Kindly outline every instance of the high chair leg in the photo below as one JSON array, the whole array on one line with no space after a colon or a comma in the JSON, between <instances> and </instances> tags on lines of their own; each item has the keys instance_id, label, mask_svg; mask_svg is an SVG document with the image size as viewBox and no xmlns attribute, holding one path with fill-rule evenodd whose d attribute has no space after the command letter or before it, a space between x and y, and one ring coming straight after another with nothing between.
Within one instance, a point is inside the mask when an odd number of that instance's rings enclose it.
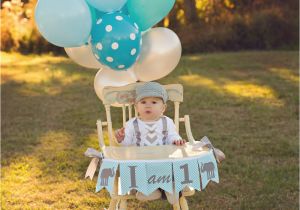
<instances>
[{"instance_id":1,"label":"high chair leg","mask_svg":"<svg viewBox=\"0 0 300 210\"><path fill-rule=\"evenodd\" d=\"M127 200L125 199L121 199L120 203L120 207L119 210L126 210L127 208Z\"/></svg>"},{"instance_id":2,"label":"high chair leg","mask_svg":"<svg viewBox=\"0 0 300 210\"><path fill-rule=\"evenodd\" d=\"M181 209L182 210L188 210L189 208L188 209L188 204L186 198L183 196L181 196L179 200L180 205Z\"/></svg>"},{"instance_id":3,"label":"high chair leg","mask_svg":"<svg viewBox=\"0 0 300 210\"><path fill-rule=\"evenodd\" d=\"M173 210L180 210L180 208L181 210L180 205L178 200L174 205L173 203Z\"/></svg>"},{"instance_id":4,"label":"high chair leg","mask_svg":"<svg viewBox=\"0 0 300 210\"><path fill-rule=\"evenodd\" d=\"M109 209L110 210L116 210L117 208L118 203L118 199L116 199L112 198L110 202Z\"/></svg>"}]
</instances>

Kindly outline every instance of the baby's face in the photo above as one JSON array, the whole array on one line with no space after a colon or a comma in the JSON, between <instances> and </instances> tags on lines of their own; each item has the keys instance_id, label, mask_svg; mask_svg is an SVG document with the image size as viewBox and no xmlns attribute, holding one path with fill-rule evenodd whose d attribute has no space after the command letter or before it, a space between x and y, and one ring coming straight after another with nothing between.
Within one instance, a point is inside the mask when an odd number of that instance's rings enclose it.
<instances>
[{"instance_id":1,"label":"baby's face","mask_svg":"<svg viewBox=\"0 0 300 210\"><path fill-rule=\"evenodd\" d=\"M157 97L147 97L142 99L136 103L136 108L140 118L144 121L155 121L159 119L164 112L166 108L166 104L164 104L162 99Z\"/></svg>"}]
</instances>

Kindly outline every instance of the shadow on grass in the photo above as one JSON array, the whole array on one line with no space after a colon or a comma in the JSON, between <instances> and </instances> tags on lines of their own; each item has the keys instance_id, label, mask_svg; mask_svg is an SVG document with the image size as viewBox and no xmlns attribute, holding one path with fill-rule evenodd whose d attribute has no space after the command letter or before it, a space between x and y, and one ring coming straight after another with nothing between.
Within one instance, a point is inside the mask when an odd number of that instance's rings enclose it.
<instances>
[{"instance_id":1,"label":"shadow on grass","mask_svg":"<svg viewBox=\"0 0 300 210\"><path fill-rule=\"evenodd\" d=\"M8 166L24 156L37 156L40 160L44 162L42 170L46 176L49 174L61 176L70 175L71 170L76 178L82 178L89 160L83 154L87 148L93 146L98 149L95 123L98 118L105 119L104 109L93 88L93 78L98 70L84 70L76 65L72 64L68 61L40 61L27 65L23 64L21 67L25 72L35 68L36 74L42 73L46 73L46 77L39 82L21 81L23 79L15 80L14 75L10 76L7 71L3 72L4 76L3 84L1 85L2 91L2 107L4 111L2 115L2 135L3 139L2 148L3 166ZM121 112L117 111L112 114L114 119L118 119L117 115ZM13 69L20 68L18 64L8 66ZM119 127L120 121L114 124ZM39 65L39 69L34 65ZM74 78L68 81L70 77Z\"/></svg>"}]
</instances>

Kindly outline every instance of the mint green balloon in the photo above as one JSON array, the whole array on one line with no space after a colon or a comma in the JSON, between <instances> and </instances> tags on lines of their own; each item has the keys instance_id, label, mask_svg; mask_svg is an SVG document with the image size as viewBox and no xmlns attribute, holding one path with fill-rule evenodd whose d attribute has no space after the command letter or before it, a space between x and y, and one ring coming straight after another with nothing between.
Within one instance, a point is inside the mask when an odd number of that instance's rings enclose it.
<instances>
[{"instance_id":1,"label":"mint green balloon","mask_svg":"<svg viewBox=\"0 0 300 210\"><path fill-rule=\"evenodd\" d=\"M128 0L127 5L128 10L131 18L134 22L136 22L140 29L140 31L144 31L150 28L161 20L169 13L173 6L175 2L175 0Z\"/></svg>"}]
</instances>

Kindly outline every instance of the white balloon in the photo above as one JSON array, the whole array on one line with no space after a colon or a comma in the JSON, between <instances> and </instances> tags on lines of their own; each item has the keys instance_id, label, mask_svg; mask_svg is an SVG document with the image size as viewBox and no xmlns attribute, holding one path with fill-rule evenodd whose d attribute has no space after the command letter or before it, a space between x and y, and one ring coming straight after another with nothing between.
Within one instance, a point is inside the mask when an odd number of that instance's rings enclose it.
<instances>
[{"instance_id":1,"label":"white balloon","mask_svg":"<svg viewBox=\"0 0 300 210\"><path fill-rule=\"evenodd\" d=\"M137 79L134 73L133 69L130 68L125 71L116 71L111 69L107 67L100 69L97 73L94 80L94 88L96 93L99 98L99 99L103 101L103 96L102 92L105 86L106 87L107 86L118 87L134 83L138 80ZM121 106L121 104L113 104L113 106Z\"/></svg>"},{"instance_id":2,"label":"white balloon","mask_svg":"<svg viewBox=\"0 0 300 210\"><path fill-rule=\"evenodd\" d=\"M87 68L91 68L98 69L103 67L103 65L99 62L97 60L93 54L90 42L88 45L84 45L79 47L65 48L64 48L68 56L76 63L82 66Z\"/></svg>"},{"instance_id":3,"label":"white balloon","mask_svg":"<svg viewBox=\"0 0 300 210\"><path fill-rule=\"evenodd\" d=\"M150 81L159 79L167 75L174 70L178 63L181 57L182 50L181 43L177 35L171 30L167 28L161 27L156 27L158 28L153 28L146 33L142 35L142 46L140 56L135 65L134 66L134 71L136 75L138 80L143 81Z\"/></svg>"}]
</instances>

